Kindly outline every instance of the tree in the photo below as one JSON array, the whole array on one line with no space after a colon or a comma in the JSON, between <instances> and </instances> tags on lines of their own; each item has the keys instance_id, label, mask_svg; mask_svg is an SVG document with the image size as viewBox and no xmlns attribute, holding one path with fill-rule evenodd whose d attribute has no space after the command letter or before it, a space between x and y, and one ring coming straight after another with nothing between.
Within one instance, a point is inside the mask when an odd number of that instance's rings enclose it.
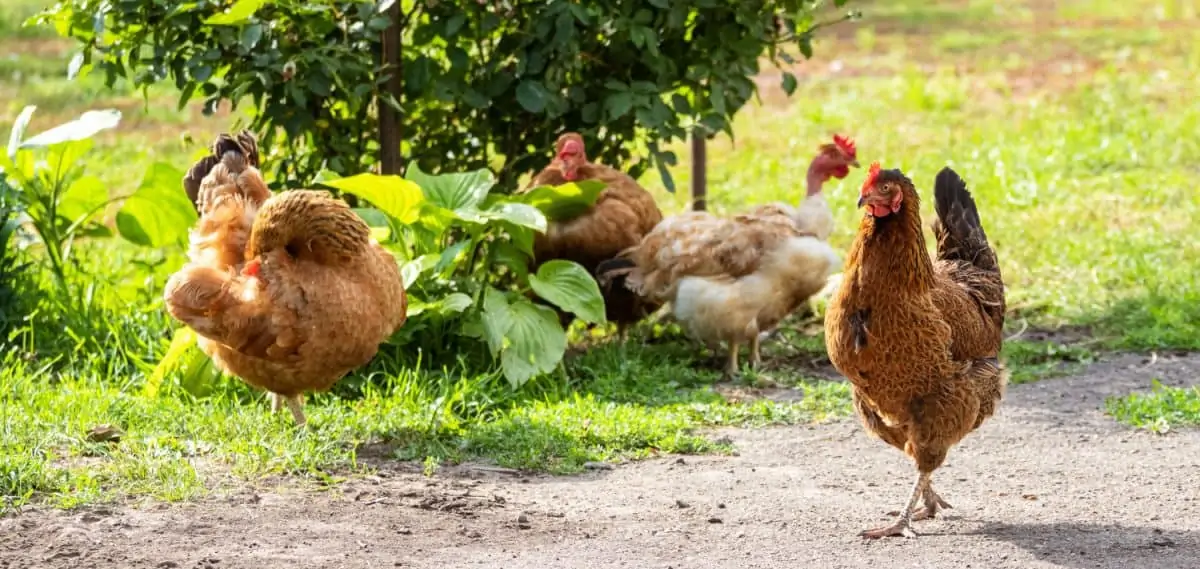
<instances>
[{"instance_id":1,"label":"tree","mask_svg":"<svg viewBox=\"0 0 1200 569\"><path fill-rule=\"evenodd\" d=\"M547 163L553 139L566 129L581 131L601 161L627 164L634 175L656 165L669 188L674 188L667 168L676 158L660 148L698 128L704 133L729 132L732 116L755 95L760 56L778 65L792 61L780 47L793 43L808 58L814 30L822 26L814 19L822 0L598 0L586 3L566 0L418 0L368 2L285 0L65 0L39 17L83 45L71 69L101 71L110 85L122 77L141 87L170 79L180 91L179 106L201 97L208 113L224 102L254 105L252 129L261 133L267 167L274 170L279 185L309 184L323 167L345 176L368 170L379 160L377 111L385 104L399 112L403 158L430 172L464 171L484 167L497 171L501 187L512 188L518 177ZM399 69L380 64L382 34L395 23L402 37ZM403 85L399 94L389 91L388 79L399 72ZM791 93L797 80L785 71L782 88Z\"/></svg>"}]
</instances>

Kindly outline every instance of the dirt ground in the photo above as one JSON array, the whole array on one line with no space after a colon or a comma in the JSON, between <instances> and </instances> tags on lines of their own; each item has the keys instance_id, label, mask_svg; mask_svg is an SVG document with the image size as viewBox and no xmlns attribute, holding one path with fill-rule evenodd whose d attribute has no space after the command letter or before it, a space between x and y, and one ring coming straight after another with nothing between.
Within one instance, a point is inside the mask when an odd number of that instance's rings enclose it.
<instances>
[{"instance_id":1,"label":"dirt ground","mask_svg":"<svg viewBox=\"0 0 1200 569\"><path fill-rule=\"evenodd\" d=\"M863 542L857 531L884 522L905 498L915 473L904 457L848 420L820 426L722 432L733 440L740 454L730 457L668 457L570 477L528 476L467 466L426 478L409 465L384 465L378 477L347 483L335 491L251 490L186 505L125 506L64 512L34 509L0 520L0 568L429 568L484 567L556 569L572 567L701 568L896 568L1200 568L1200 431L1181 431L1162 436L1121 427L1101 413L1104 396L1147 388L1152 377L1174 385L1196 384L1200 354L1150 358L1128 354L1094 365L1085 374L1012 387L1000 414L958 447L935 477L940 493L955 507L939 519L917 523L918 539Z\"/></svg>"}]
</instances>

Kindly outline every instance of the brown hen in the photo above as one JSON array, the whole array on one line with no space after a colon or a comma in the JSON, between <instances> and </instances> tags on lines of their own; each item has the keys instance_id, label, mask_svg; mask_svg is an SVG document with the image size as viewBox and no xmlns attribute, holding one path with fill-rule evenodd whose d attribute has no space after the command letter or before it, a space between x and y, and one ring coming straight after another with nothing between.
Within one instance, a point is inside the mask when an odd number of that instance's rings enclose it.
<instances>
[{"instance_id":1,"label":"brown hen","mask_svg":"<svg viewBox=\"0 0 1200 569\"><path fill-rule=\"evenodd\" d=\"M932 488L931 475L944 462L949 449L994 413L1008 379L999 359L1005 310L1004 288L995 252L989 245L974 201L961 178L950 168L943 169L935 179L937 257L930 259L922 229L919 197L911 181L899 170L881 170L876 162L862 188L859 205L868 208L847 257L843 279L829 305L825 322L827 349L834 366L850 380L855 408L865 428L912 458L920 472L911 495L895 524L864 532L863 537L912 536L911 521L934 517L940 508L950 508ZM924 509L914 513L918 501L923 501Z\"/></svg>"},{"instance_id":2,"label":"brown hen","mask_svg":"<svg viewBox=\"0 0 1200 569\"><path fill-rule=\"evenodd\" d=\"M185 180L201 179L194 203L202 215L192 234L188 263L168 280L164 296L170 314L197 332L201 347L222 369L274 394L273 410L285 401L299 426L305 423L300 394L307 390L326 390L345 374L369 361L387 338L405 321L406 297L396 260L371 239L368 226L344 203L320 191L290 191L272 197L256 168L249 162L257 154L253 137L245 132L236 138L221 134L213 148L217 160L204 159L191 170Z\"/></svg>"},{"instance_id":3,"label":"brown hen","mask_svg":"<svg viewBox=\"0 0 1200 569\"><path fill-rule=\"evenodd\" d=\"M627 174L611 167L588 161L582 136L572 132L561 135L555 143L556 157L548 166L533 177L525 190L546 185L561 185L573 181L596 180L606 184L594 205L585 212L569 220L551 221L545 234L536 234L534 244L535 263L539 265L553 259L569 260L580 264L596 276L600 263L614 258L622 251L635 245L663 219L652 195ZM600 283L606 306L606 318L618 326L619 333L623 338L628 327L656 310L660 305L639 297L624 287L605 281ZM571 320L571 316L560 312L566 324Z\"/></svg>"}]
</instances>

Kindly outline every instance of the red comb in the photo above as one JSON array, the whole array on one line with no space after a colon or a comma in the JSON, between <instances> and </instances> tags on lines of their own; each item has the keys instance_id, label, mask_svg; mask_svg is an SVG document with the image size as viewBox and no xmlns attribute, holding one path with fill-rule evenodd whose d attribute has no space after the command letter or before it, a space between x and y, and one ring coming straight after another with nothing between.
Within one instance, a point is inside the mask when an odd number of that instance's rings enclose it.
<instances>
[{"instance_id":1,"label":"red comb","mask_svg":"<svg viewBox=\"0 0 1200 569\"><path fill-rule=\"evenodd\" d=\"M850 157L855 159L856 155L856 145L853 139L836 134L833 136L835 145Z\"/></svg>"},{"instance_id":2,"label":"red comb","mask_svg":"<svg viewBox=\"0 0 1200 569\"><path fill-rule=\"evenodd\" d=\"M253 277L258 277L261 267L261 262L257 259L247 263L243 269L243 273L248 276Z\"/></svg>"},{"instance_id":3,"label":"red comb","mask_svg":"<svg viewBox=\"0 0 1200 569\"><path fill-rule=\"evenodd\" d=\"M863 184L860 190L860 196L865 196L870 188L874 185L880 173L881 169L879 162L876 161L871 164L868 173L868 175Z\"/></svg>"}]
</instances>

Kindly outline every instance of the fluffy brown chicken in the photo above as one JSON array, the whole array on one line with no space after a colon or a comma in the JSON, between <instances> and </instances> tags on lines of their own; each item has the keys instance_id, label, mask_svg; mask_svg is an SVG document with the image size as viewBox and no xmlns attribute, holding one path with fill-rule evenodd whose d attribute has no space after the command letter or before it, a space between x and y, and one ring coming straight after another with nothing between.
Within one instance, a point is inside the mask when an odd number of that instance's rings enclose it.
<instances>
[{"instance_id":1,"label":"fluffy brown chicken","mask_svg":"<svg viewBox=\"0 0 1200 569\"><path fill-rule=\"evenodd\" d=\"M371 360L381 343L405 322L406 297L397 263L392 256L371 240L368 226L344 203L320 191L289 191L272 197L257 169L250 162L257 154L254 137L245 131L236 138L222 134L213 145L213 156L197 163L185 179L185 188L200 178L195 204L202 215L190 238L189 263L169 279L163 296L170 314L197 332L201 348L223 369L273 394L273 411L285 402L298 425L305 425L301 395L304 390L326 390L347 373Z\"/></svg>"},{"instance_id":2,"label":"fluffy brown chicken","mask_svg":"<svg viewBox=\"0 0 1200 569\"><path fill-rule=\"evenodd\" d=\"M861 533L865 537L914 536L910 522L934 517L939 509L951 507L932 489L931 474L944 462L949 449L994 413L1008 379L999 359L1005 310L1004 286L994 250L989 246L976 206L962 179L948 166L935 177L937 257L930 259L922 229L919 197L911 181L899 170L881 170L876 162L862 187L859 205L867 208L846 261L843 280L829 305L825 322L827 349L834 366L850 380L856 410L865 428L912 458L920 472L910 498L895 524ZM924 508L914 513L918 500L923 501Z\"/></svg>"},{"instance_id":3,"label":"fluffy brown chicken","mask_svg":"<svg viewBox=\"0 0 1200 569\"><path fill-rule=\"evenodd\" d=\"M652 196L630 176L613 168L588 161L582 136L571 132L560 136L555 143L556 157L548 166L533 177L526 190L545 185L561 185L572 181L597 180L607 184L592 208L572 219L549 222L546 234L536 234L534 245L535 263L539 265L553 259L571 260L578 263L596 275L599 264L615 257L622 251L635 245L662 220L662 215ZM628 327L656 310L660 305L637 296L625 287L602 281L601 289L606 305L606 319L617 324L620 336L624 337ZM564 323L569 322L571 316L563 314Z\"/></svg>"},{"instance_id":4,"label":"fluffy brown chicken","mask_svg":"<svg viewBox=\"0 0 1200 569\"><path fill-rule=\"evenodd\" d=\"M663 221L636 246L627 250L617 259L603 264L601 282L611 280L655 302L670 302L672 315L688 333L711 346L723 341L730 346L725 372L728 377L738 374L738 346L749 343L751 367L759 365L759 334L770 330L824 286L839 257L825 241L832 224L820 234L811 229L802 229L796 211L814 212L817 208L794 208L785 204L771 204L728 219L704 212L692 212L673 216ZM849 167L857 164L854 155L823 146L809 169L810 189L806 202L821 194L821 185L831 177L846 177Z\"/></svg>"}]
</instances>

